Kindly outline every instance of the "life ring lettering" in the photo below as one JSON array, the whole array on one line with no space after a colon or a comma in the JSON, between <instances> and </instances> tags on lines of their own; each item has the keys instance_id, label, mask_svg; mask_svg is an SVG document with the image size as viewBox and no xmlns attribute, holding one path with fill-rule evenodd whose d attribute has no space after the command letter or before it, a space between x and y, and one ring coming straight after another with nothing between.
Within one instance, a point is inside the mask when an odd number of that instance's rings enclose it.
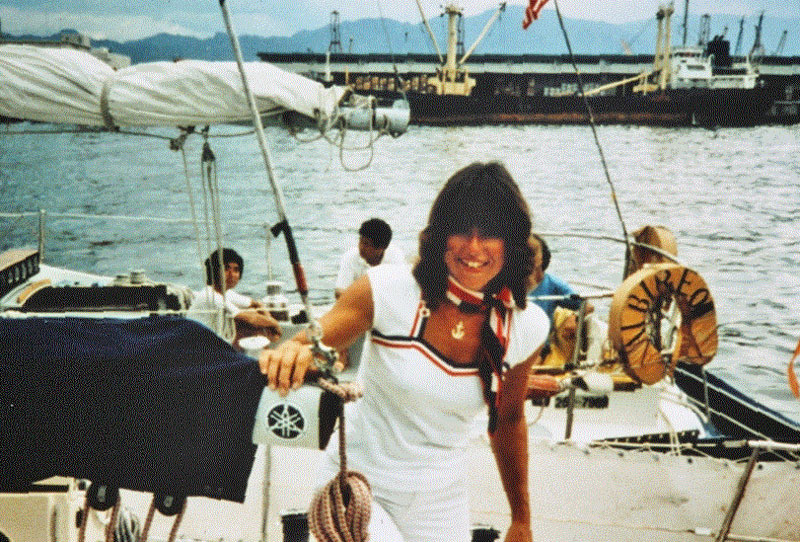
<instances>
[{"instance_id":1,"label":"life ring lettering","mask_svg":"<svg viewBox=\"0 0 800 542\"><path fill-rule=\"evenodd\" d=\"M714 301L704 280L694 271L677 264L667 263L646 266L628 277L618 289L613 297L609 319L609 336L629 374L646 384L652 384L671 374L677 361L686 361L702 365L712 360L717 350L717 327Z\"/></svg>"},{"instance_id":2,"label":"life ring lettering","mask_svg":"<svg viewBox=\"0 0 800 542\"><path fill-rule=\"evenodd\" d=\"M288 402L280 402L272 407L267 414L267 426L269 431L278 438L286 440L292 440L301 436L306 431L307 421L302 411L294 405Z\"/></svg>"}]
</instances>

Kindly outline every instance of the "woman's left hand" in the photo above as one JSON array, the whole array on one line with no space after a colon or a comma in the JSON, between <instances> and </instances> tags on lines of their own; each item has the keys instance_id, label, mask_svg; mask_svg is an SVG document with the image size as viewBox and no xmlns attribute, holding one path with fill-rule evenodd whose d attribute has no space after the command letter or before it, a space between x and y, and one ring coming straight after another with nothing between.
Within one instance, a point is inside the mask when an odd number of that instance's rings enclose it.
<instances>
[{"instance_id":1,"label":"woman's left hand","mask_svg":"<svg viewBox=\"0 0 800 542\"><path fill-rule=\"evenodd\" d=\"M533 537L530 524L518 522L512 522L505 536L505 542L533 542Z\"/></svg>"}]
</instances>

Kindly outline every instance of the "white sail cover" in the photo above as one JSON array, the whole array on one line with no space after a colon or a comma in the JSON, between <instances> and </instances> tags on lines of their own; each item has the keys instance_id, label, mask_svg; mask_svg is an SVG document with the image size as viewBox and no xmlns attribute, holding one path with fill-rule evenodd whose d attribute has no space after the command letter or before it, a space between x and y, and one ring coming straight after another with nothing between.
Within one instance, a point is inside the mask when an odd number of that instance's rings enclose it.
<instances>
[{"instance_id":1,"label":"white sail cover","mask_svg":"<svg viewBox=\"0 0 800 542\"><path fill-rule=\"evenodd\" d=\"M52 123L115 127L152 126L202 126L212 124L249 121L253 116L247 103L240 73L235 62L219 62L188 60L136 64L117 71L85 51L27 45L0 44L0 115L11 118ZM321 83L263 62L246 62L245 72L259 112L263 115L273 111L292 110L314 118L316 112L330 118L347 88L342 87L325 88Z\"/></svg>"}]
</instances>

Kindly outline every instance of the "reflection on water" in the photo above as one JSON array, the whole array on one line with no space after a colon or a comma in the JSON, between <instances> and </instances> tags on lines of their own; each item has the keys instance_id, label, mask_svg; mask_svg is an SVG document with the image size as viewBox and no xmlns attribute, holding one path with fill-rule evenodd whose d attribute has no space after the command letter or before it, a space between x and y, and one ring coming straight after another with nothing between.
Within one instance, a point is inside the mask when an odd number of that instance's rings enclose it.
<instances>
[{"instance_id":1,"label":"reflection on water","mask_svg":"<svg viewBox=\"0 0 800 542\"><path fill-rule=\"evenodd\" d=\"M715 365L723 365L737 379L782 410L800 416L800 404L789 397L784 371L799 336L800 253L797 226L800 215L800 126L718 130L629 127L599 127L599 135L628 232L644 224L662 224L674 231L679 241L679 257L706 278L716 301L722 342ZM349 173L342 168L337 150L320 141L301 145L277 127L268 129L274 168L285 193L288 212L315 301L330 301L339 253L356 241L356 227L373 215L388 219L395 231L394 242L411 256L434 195L450 173L473 160L503 160L514 174L530 204L538 231L572 231L621 237L622 229L591 133L587 127L520 127L414 128L397 140L382 139L369 169ZM170 150L165 140L90 133L47 136L0 136L0 213L45 210L52 213L101 214L190 218L191 214L181 154ZM52 263L107 274L142 268L151 276L200 286L203 276L192 226L146 222L49 218L46 257ZM282 239L267 245L263 226L237 223L271 224L277 218L259 150L253 138L211 139L219 168L226 242L240 249L248 262L241 287L259 296L268 272L264 254L270 252L272 273L280 277L291 277ZM554 237L552 272L568 280L615 286L621 281L623 248L618 244ZM1 220L2 248L35 242L36 220ZM198 159L202 142L189 140L186 149L197 214L204 214ZM371 158L366 151L345 154L346 165L359 166Z\"/></svg>"}]
</instances>

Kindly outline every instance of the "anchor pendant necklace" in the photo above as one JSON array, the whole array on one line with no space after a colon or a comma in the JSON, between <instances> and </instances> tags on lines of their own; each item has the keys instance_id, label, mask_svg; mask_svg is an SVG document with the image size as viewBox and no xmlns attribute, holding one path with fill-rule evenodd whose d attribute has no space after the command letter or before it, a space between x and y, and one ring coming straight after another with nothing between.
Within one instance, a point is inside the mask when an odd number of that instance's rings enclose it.
<instances>
[{"instance_id":1,"label":"anchor pendant necklace","mask_svg":"<svg viewBox=\"0 0 800 542\"><path fill-rule=\"evenodd\" d=\"M463 321L459 321L451 330L451 335L454 339L459 340L463 338L465 334Z\"/></svg>"}]
</instances>

